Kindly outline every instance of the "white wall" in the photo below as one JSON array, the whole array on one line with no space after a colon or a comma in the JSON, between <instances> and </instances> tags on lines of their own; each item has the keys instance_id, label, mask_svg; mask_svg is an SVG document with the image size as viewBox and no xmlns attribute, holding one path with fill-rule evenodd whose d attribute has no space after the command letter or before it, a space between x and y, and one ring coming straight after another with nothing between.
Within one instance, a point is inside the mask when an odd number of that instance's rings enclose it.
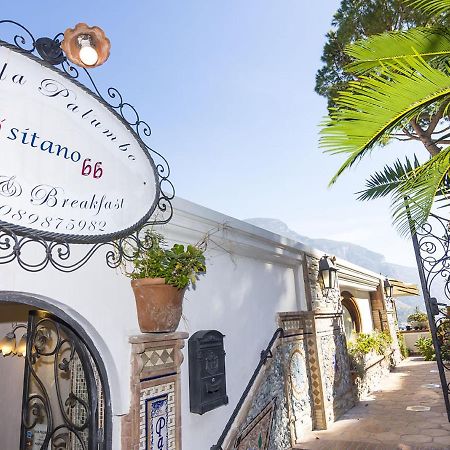
<instances>
[{"instance_id":1,"label":"white wall","mask_svg":"<svg viewBox=\"0 0 450 450\"><path fill-rule=\"evenodd\" d=\"M257 364L260 352L266 345L276 327L275 312L306 308L301 265L301 251L304 247L297 243L177 198L174 204L177 209L171 224L163 227L168 237L179 242L196 242L206 231L212 233L207 254L208 272L200 281L196 290L187 292L184 313L186 320L180 327L192 333L200 329L217 329L226 334L227 368L230 405L201 417L189 413L187 363L183 364L183 412L185 449L208 448L215 441ZM14 262L0 267L0 291L22 291L44 296L82 324L95 343L106 365L111 384L113 415L118 416L128 413L129 405L130 354L129 335L139 334L133 294L128 279L117 270L106 267L104 253L100 252L81 269L69 274L57 271L49 267L40 273L28 273ZM119 448L120 436L120 418L114 420L114 449ZM38 258L40 248L31 244L28 252ZM200 429L201 439L198 443Z\"/></svg>"},{"instance_id":2,"label":"white wall","mask_svg":"<svg viewBox=\"0 0 450 450\"><path fill-rule=\"evenodd\" d=\"M182 431L184 449L208 449L215 444L259 361L261 351L265 348L277 327L276 312L306 309L301 262L301 246L293 242L247 224L179 200L176 205L184 210L189 209L191 216L187 217L183 214L176 216L165 232L172 238L195 242L206 231L211 231L211 236L207 258L207 273L198 283L196 290L187 292L183 310L186 321L180 327L192 334L201 329L216 329L225 334L226 370L229 404L200 416L189 412L187 344L185 350L185 362L182 368Z\"/></svg>"},{"instance_id":3,"label":"white wall","mask_svg":"<svg viewBox=\"0 0 450 450\"><path fill-rule=\"evenodd\" d=\"M301 244L183 200L175 199L175 214L170 224L163 226L161 230L170 240L195 243L208 233L207 274L202 277L196 289L187 291L184 307L184 318L179 329L193 333L202 329L216 329L225 334L227 385L230 404L201 416L189 413L187 345L185 351L185 361L182 367L182 410L183 446L184 450L209 449L217 440L259 361L260 351L265 348L277 326L276 313L282 311L307 310L303 280L302 259L305 251L318 257L322 256L323 252L314 252ZM0 267L0 291L23 291L48 297L81 324L93 340L105 362L111 385L113 414L115 414L113 448L118 450L120 439L120 415L127 414L129 407L130 354L129 335L139 334L133 294L128 279L117 270L108 269L102 251L83 267L69 275L50 268L35 274L23 271L15 262ZM365 317L364 308L369 308L368 299L361 299L361 315ZM33 248L34 255L41 250Z\"/></svg>"},{"instance_id":4,"label":"white wall","mask_svg":"<svg viewBox=\"0 0 450 450\"><path fill-rule=\"evenodd\" d=\"M419 338L423 337L426 338L430 337L430 332L428 331L410 330L412 331L400 331L404 338L406 346L411 353L419 353L419 349L417 348L415 344Z\"/></svg>"},{"instance_id":5,"label":"white wall","mask_svg":"<svg viewBox=\"0 0 450 450\"><path fill-rule=\"evenodd\" d=\"M360 312L361 320L361 331L364 333L371 333L374 329L370 300L369 292L356 291L355 296L355 301Z\"/></svg>"}]
</instances>

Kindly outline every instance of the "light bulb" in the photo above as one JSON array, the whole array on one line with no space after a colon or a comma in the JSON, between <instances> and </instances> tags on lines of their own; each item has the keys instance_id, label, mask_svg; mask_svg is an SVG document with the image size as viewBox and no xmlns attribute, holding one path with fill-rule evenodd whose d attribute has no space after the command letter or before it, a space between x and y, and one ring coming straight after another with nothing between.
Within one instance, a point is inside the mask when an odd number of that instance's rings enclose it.
<instances>
[{"instance_id":1,"label":"light bulb","mask_svg":"<svg viewBox=\"0 0 450 450\"><path fill-rule=\"evenodd\" d=\"M3 354L3 356L6 356L14 352L15 352L16 342L16 337L14 333L10 332L0 341L0 350Z\"/></svg>"},{"instance_id":2,"label":"light bulb","mask_svg":"<svg viewBox=\"0 0 450 450\"><path fill-rule=\"evenodd\" d=\"M80 59L83 63L84 64L88 66L92 66L96 64L98 60L98 55L97 51L93 47L88 44L89 45L83 45L80 50L79 55Z\"/></svg>"},{"instance_id":3,"label":"light bulb","mask_svg":"<svg viewBox=\"0 0 450 450\"><path fill-rule=\"evenodd\" d=\"M18 345L16 349L16 354L19 356L26 356L27 342L27 334L25 333L20 340Z\"/></svg>"}]
</instances>

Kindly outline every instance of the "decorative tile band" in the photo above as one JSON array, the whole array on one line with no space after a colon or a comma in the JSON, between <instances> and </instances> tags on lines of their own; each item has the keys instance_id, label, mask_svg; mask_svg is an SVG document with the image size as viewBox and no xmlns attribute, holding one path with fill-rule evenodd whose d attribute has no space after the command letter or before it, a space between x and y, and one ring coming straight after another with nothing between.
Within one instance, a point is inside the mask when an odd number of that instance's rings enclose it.
<instances>
[{"instance_id":1,"label":"decorative tile band","mask_svg":"<svg viewBox=\"0 0 450 450\"><path fill-rule=\"evenodd\" d=\"M174 363L174 347L168 348L147 350L141 354L141 358L143 363L143 370L156 367L170 365Z\"/></svg>"},{"instance_id":2,"label":"decorative tile band","mask_svg":"<svg viewBox=\"0 0 450 450\"><path fill-rule=\"evenodd\" d=\"M287 320L282 322L284 330L297 330L301 329L301 324L300 320Z\"/></svg>"}]
</instances>

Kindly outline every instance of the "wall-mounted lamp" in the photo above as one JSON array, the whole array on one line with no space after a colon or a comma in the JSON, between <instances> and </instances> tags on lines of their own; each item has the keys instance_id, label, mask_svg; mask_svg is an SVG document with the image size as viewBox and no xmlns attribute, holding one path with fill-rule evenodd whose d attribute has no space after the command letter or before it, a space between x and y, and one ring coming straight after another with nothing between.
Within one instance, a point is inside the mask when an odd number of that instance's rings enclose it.
<instances>
[{"instance_id":1,"label":"wall-mounted lamp","mask_svg":"<svg viewBox=\"0 0 450 450\"><path fill-rule=\"evenodd\" d=\"M16 331L21 328L27 329L27 325L23 324L15 325L12 330L6 334L4 338L0 342L0 351L4 356L13 355L24 356L26 355L27 339L27 335L28 334L24 333L20 340L18 345L16 345Z\"/></svg>"},{"instance_id":2,"label":"wall-mounted lamp","mask_svg":"<svg viewBox=\"0 0 450 450\"><path fill-rule=\"evenodd\" d=\"M388 298L392 298L393 296L394 285L390 282L388 278L385 278L384 283L384 288L385 296Z\"/></svg>"},{"instance_id":3,"label":"wall-mounted lamp","mask_svg":"<svg viewBox=\"0 0 450 450\"><path fill-rule=\"evenodd\" d=\"M319 277L322 283L322 287L324 290L333 289L337 287L337 272L338 270L335 264L335 257L331 257L325 254L319 261Z\"/></svg>"},{"instance_id":4,"label":"wall-mounted lamp","mask_svg":"<svg viewBox=\"0 0 450 450\"><path fill-rule=\"evenodd\" d=\"M64 34L64 39L61 43L61 47L69 60L73 63L81 67L88 68L96 67L104 63L109 57L111 45L103 30L97 26L91 27L84 23L78 23L74 29L68 28Z\"/></svg>"}]
</instances>

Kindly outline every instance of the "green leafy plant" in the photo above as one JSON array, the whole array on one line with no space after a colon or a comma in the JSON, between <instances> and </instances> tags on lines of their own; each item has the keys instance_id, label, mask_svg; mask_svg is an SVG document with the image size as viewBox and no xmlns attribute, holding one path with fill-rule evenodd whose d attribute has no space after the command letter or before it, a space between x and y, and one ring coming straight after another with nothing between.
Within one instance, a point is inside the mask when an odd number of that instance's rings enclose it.
<instances>
[{"instance_id":1,"label":"green leafy plant","mask_svg":"<svg viewBox=\"0 0 450 450\"><path fill-rule=\"evenodd\" d=\"M162 235L151 230L146 232L144 239L144 249L135 251L133 262L133 271L125 273L132 279L149 278L164 278L166 283L176 287L182 289L190 284L195 285L198 275L206 272L206 268L204 250L200 245L189 245L175 244L171 247L168 246Z\"/></svg>"},{"instance_id":2,"label":"green leafy plant","mask_svg":"<svg viewBox=\"0 0 450 450\"><path fill-rule=\"evenodd\" d=\"M392 343L392 338L388 333L384 332L375 332L370 334L363 333L359 333L354 341L353 341L348 344L348 348L349 352L354 354L357 353L363 354L367 354L373 351L378 354L383 355L388 350L389 350Z\"/></svg>"},{"instance_id":3,"label":"green leafy plant","mask_svg":"<svg viewBox=\"0 0 450 450\"><path fill-rule=\"evenodd\" d=\"M348 351L351 369L356 372L357 376L360 378L364 378L365 372L365 355L374 352L380 355L384 355L391 348L392 340L391 336L385 332L379 332L377 331L370 334L364 333L359 333L356 337L356 339L348 343Z\"/></svg>"},{"instance_id":4,"label":"green leafy plant","mask_svg":"<svg viewBox=\"0 0 450 450\"><path fill-rule=\"evenodd\" d=\"M351 29L353 21L349 5L364 7L370 20L375 20L374 11L381 11L381 18L398 17L394 26L385 27L389 32L377 35L378 29L368 27L366 20L363 35L346 39L347 33L330 38L343 45L325 48L327 53L334 47L337 55L343 53L346 57L340 60L330 56L324 61L330 69L337 63L343 73L343 83L338 83L340 77L329 79L337 86L319 90L322 94L331 97L329 116L322 126L321 146L326 152L344 157L344 161L330 182L332 185L346 171L377 148L381 148L392 140L409 141L420 141L426 151L426 158L419 161L415 156L389 164L372 175L366 182L366 189L358 192L358 199L365 200L390 196L393 222L402 234L408 234L425 223L435 201L440 201L440 206L447 206L450 190L450 153L448 127L450 120L450 41L449 34L450 0L406 0L396 5L391 1L386 0L377 2L343 2L339 13L334 19L342 30ZM407 8L409 19L403 14L402 5ZM343 22L344 16L350 19ZM323 79L327 86L328 78Z\"/></svg>"},{"instance_id":5,"label":"green leafy plant","mask_svg":"<svg viewBox=\"0 0 450 450\"><path fill-rule=\"evenodd\" d=\"M400 333L397 333L397 337L401 354L403 358L407 358L409 355L409 350L406 345L404 336Z\"/></svg>"},{"instance_id":6,"label":"green leafy plant","mask_svg":"<svg viewBox=\"0 0 450 450\"><path fill-rule=\"evenodd\" d=\"M450 321L444 320L438 328L437 331L437 338L439 345L440 349L440 353L442 360L446 362L450 361L450 338L449 340L450 332ZM420 337L415 344L418 349L420 354L428 361L436 360L436 356L434 347L433 342L431 337Z\"/></svg>"},{"instance_id":7,"label":"green leafy plant","mask_svg":"<svg viewBox=\"0 0 450 450\"><path fill-rule=\"evenodd\" d=\"M440 351L442 360L446 362L450 362L450 320L446 319L440 323L437 329L437 337L440 347Z\"/></svg>"},{"instance_id":8,"label":"green leafy plant","mask_svg":"<svg viewBox=\"0 0 450 450\"><path fill-rule=\"evenodd\" d=\"M424 357L426 361L432 361L436 359L435 351L431 337L421 337L416 341L415 345L418 349L420 354Z\"/></svg>"},{"instance_id":9,"label":"green leafy plant","mask_svg":"<svg viewBox=\"0 0 450 450\"><path fill-rule=\"evenodd\" d=\"M427 322L428 324L428 318L426 313L420 311L418 307L416 307L414 313L409 315L407 319L408 322L414 322L412 321L421 322Z\"/></svg>"}]
</instances>

